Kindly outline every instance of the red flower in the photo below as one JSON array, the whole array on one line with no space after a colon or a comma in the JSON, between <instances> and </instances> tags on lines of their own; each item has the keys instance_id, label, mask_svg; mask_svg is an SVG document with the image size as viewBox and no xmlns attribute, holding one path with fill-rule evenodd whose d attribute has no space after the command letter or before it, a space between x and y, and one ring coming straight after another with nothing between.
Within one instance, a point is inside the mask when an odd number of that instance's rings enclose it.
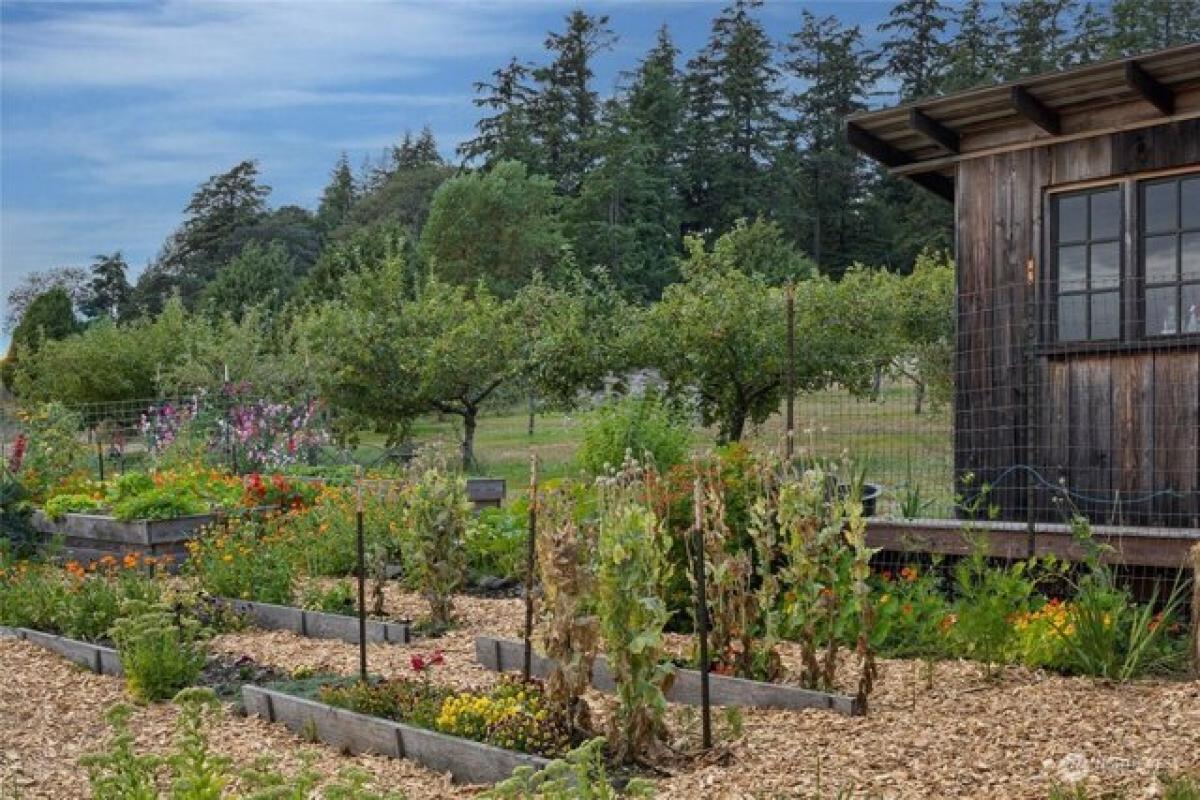
<instances>
[{"instance_id":1,"label":"red flower","mask_svg":"<svg viewBox=\"0 0 1200 800\"><path fill-rule=\"evenodd\" d=\"M8 470L14 474L20 471L23 461L27 444L27 440L25 434L19 434L14 441L8 465Z\"/></svg>"},{"instance_id":2,"label":"red flower","mask_svg":"<svg viewBox=\"0 0 1200 800\"><path fill-rule=\"evenodd\" d=\"M433 653L429 663L432 665L440 665L444 664L444 658L443 651L439 649Z\"/></svg>"},{"instance_id":3,"label":"red flower","mask_svg":"<svg viewBox=\"0 0 1200 800\"><path fill-rule=\"evenodd\" d=\"M423 656L419 654L415 654L410 657L410 664L412 671L421 672L427 669L428 665Z\"/></svg>"}]
</instances>

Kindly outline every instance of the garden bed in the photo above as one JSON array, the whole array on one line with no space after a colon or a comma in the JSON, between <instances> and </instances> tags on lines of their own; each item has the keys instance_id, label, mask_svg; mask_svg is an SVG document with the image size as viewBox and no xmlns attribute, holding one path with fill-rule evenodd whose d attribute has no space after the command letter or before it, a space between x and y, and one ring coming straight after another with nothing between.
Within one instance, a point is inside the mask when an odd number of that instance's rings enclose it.
<instances>
[{"instance_id":1,"label":"garden bed","mask_svg":"<svg viewBox=\"0 0 1200 800\"><path fill-rule=\"evenodd\" d=\"M121 676L123 672L117 650L108 647L26 628L0 627L0 636L23 640L55 653L76 664L102 675Z\"/></svg>"},{"instance_id":2,"label":"garden bed","mask_svg":"<svg viewBox=\"0 0 1200 800\"><path fill-rule=\"evenodd\" d=\"M242 692L246 712L274 722L280 722L295 732L318 739L340 750L354 754L371 753L412 760L430 769L451 774L456 781L464 783L493 783L506 778L519 766L543 767L550 762L546 759L401 723L361 714L269 688L245 685Z\"/></svg>"},{"instance_id":3,"label":"garden bed","mask_svg":"<svg viewBox=\"0 0 1200 800\"><path fill-rule=\"evenodd\" d=\"M258 627L269 630L286 630L305 637L323 639L336 639L351 643L359 643L359 621L357 617L260 602L226 598L217 598L218 602L247 617ZM393 622L368 619L366 623L367 642L405 644L411 640L408 622Z\"/></svg>"},{"instance_id":4,"label":"garden bed","mask_svg":"<svg viewBox=\"0 0 1200 800\"><path fill-rule=\"evenodd\" d=\"M710 698L712 705L782 709L825 709L849 716L860 716L866 713L863 704L853 697L815 691L797 687L718 675L709 673ZM482 636L475 639L476 658L484 666L496 672L523 670L524 645L522 641ZM665 694L669 701L689 705L701 705L701 673L694 669L676 669L674 681ZM597 690L609 693L615 691L615 683L603 655L598 655L593 666L590 684ZM531 672L535 677L544 677L549 674L552 664L551 660L535 652L532 657Z\"/></svg>"},{"instance_id":5,"label":"garden bed","mask_svg":"<svg viewBox=\"0 0 1200 800\"><path fill-rule=\"evenodd\" d=\"M71 558L85 563L109 556L119 557L132 552L158 557L169 555L178 561L186 557L186 542L192 540L202 528L212 525L219 517L210 513L158 520L137 520L121 521L110 515L81 513L67 513L60 519L54 521L39 509L34 511L32 520L35 528L46 540L60 535Z\"/></svg>"}]
</instances>

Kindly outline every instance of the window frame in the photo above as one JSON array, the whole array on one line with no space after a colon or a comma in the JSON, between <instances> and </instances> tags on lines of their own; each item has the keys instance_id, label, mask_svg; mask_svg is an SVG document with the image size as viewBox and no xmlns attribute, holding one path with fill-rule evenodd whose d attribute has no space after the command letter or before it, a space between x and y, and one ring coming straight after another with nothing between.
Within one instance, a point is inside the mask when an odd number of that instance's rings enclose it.
<instances>
[{"instance_id":1,"label":"window frame","mask_svg":"<svg viewBox=\"0 0 1200 800\"><path fill-rule=\"evenodd\" d=\"M1200 330L1185 332L1182 299L1184 286L1200 287L1200 272L1194 278L1185 278L1182 271L1183 251L1182 241L1185 234L1195 234L1200 240L1200 222L1194 227L1186 227L1183 222L1182 185L1186 180L1200 180L1200 169L1173 174L1135 178L1134 183L1136 189L1135 214L1136 226L1132 237L1137 256L1137 300L1138 320L1135 339L1146 343L1188 341L1200 338ZM1175 206L1176 220L1170 228L1151 232L1146 229L1146 197L1149 186L1172 184L1175 188ZM1166 235L1175 237L1174 278L1169 281L1150 283L1146 263L1146 239ZM1175 293L1176 332L1150 334L1147 309L1149 292L1154 289L1172 288Z\"/></svg>"},{"instance_id":2,"label":"window frame","mask_svg":"<svg viewBox=\"0 0 1200 800\"><path fill-rule=\"evenodd\" d=\"M1109 346L1126 341L1128 267L1126 225L1126 211L1128 190L1123 181L1113 181L1077 187L1066 187L1048 194L1044 208L1045 218L1049 220L1047 227L1047 243L1049 268L1044 341L1065 347ZM1117 231L1114 236L1093 238L1091 227L1091 196L1116 190L1118 201ZM1060 274L1059 251L1064 246L1085 246L1085 289L1060 291ZM1091 248L1098 243L1115 243L1117 247L1117 267L1116 286L1098 289L1092 287L1092 269ZM1061 243L1058 236L1060 225L1059 205L1065 198L1085 197L1085 235L1083 239ZM1116 294L1118 315L1114 337L1092 338L1092 300L1095 295ZM1086 335L1082 338L1065 339L1061 337L1059 327L1060 300L1064 295L1085 298L1084 324Z\"/></svg>"},{"instance_id":3,"label":"window frame","mask_svg":"<svg viewBox=\"0 0 1200 800\"><path fill-rule=\"evenodd\" d=\"M1178 344L1197 345L1200 341L1200 332L1183 332L1183 318L1180 314L1178 333L1150 335L1146 333L1146 280L1144 214L1145 186L1173 181L1177 185L1190 178L1200 178L1200 165L1192 165L1046 186L1043 190L1041 209L1041 255L1046 268L1040 271L1036 286L1041 351L1052 353L1155 350ZM1118 286L1119 308L1118 337L1105 339L1061 339L1058 335L1058 200L1065 196L1095 193L1118 188L1120 199L1120 217ZM1176 282L1152 284L1149 288L1173 286L1178 290L1177 301L1181 311L1183 286L1200 285L1200 278L1183 278L1180 270L1183 254L1181 245L1176 253ZM1182 234L1198 231L1183 225L1181 199L1177 196L1178 225L1171 231L1182 245ZM1088 319L1090 336L1090 301L1088 302Z\"/></svg>"}]
</instances>

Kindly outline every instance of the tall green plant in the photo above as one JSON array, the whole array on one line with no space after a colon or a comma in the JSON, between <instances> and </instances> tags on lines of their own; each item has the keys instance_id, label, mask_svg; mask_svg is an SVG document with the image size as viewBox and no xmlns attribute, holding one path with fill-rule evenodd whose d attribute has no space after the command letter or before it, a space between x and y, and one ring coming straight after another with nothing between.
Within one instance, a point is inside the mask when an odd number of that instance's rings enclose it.
<instances>
[{"instance_id":1,"label":"tall green plant","mask_svg":"<svg viewBox=\"0 0 1200 800\"><path fill-rule=\"evenodd\" d=\"M405 496L404 531L407 546L402 546L408 578L429 603L432 628L445 630L453 623L453 594L466 582L467 572L465 541L471 506L467 493L465 476L433 467L421 470Z\"/></svg>"},{"instance_id":2,"label":"tall green plant","mask_svg":"<svg viewBox=\"0 0 1200 800\"><path fill-rule=\"evenodd\" d=\"M663 631L670 614L659 593L668 572L667 542L659 521L639 495L645 490L635 467L628 464L623 472L606 481L596 549L596 579L595 604L608 662L616 683L619 702L611 738L617 759L630 762L654 753L665 737L666 687L673 678L673 670L666 660Z\"/></svg>"}]
</instances>

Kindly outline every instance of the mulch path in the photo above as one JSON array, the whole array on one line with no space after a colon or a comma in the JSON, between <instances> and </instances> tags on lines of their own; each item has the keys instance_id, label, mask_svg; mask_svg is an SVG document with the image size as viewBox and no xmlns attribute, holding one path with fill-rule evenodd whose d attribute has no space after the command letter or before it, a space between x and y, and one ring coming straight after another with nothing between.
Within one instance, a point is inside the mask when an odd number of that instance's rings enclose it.
<instances>
[{"instance_id":1,"label":"mulch path","mask_svg":"<svg viewBox=\"0 0 1200 800\"><path fill-rule=\"evenodd\" d=\"M1132 797L1155 796L1158 775L1200 771L1200 681L1145 681L1118 687L1018 668L1006 668L998 681L985 680L981 666L970 662L939 662L930 681L921 662L885 660L867 718L849 718L822 711L783 712L744 709L738 715L742 734L734 739L730 720L717 713L725 758L680 759L667 765L658 785L664 799L717 798L833 797L844 787L861 796L892 798L1044 798L1055 783L1080 780L1094 787L1126 789ZM0 641L5 678L0 684L0 778L19 783L25 797L75 797L87 788L74 759L96 745L103 731L103 708L123 698L119 681L87 674L25 643ZM463 626L445 635L406 646L371 645L369 655L371 672L387 676L410 675L410 655L443 649L447 664L432 671L431 680L460 687L488 686L497 677L474 663L473 639L478 633L519 637L523 612L521 600L461 597L456 602ZM306 745L285 730L257 720L228 717L212 737L221 750L240 760L271 752L286 770L304 749L319 753L318 768L331 774L351 763L375 774L386 788L405 791L412 798L449 797L471 793L409 763L370 757L346 758L324 747ZM245 656L288 673L299 669L353 674L357 668L357 647L337 641L312 640L281 632L248 631L216 637L213 650L233 656ZM140 711L132 725L147 746L168 740L175 711L162 705ZM422 599L389 586L386 594L388 615L418 618L426 612ZM698 736L695 712L672 707L676 730L686 729L678 748L692 750ZM612 699L595 693L589 698L602 720ZM784 645L784 665L794 671L798 653ZM845 679L850 686L853 665L846 663Z\"/></svg>"}]
</instances>

